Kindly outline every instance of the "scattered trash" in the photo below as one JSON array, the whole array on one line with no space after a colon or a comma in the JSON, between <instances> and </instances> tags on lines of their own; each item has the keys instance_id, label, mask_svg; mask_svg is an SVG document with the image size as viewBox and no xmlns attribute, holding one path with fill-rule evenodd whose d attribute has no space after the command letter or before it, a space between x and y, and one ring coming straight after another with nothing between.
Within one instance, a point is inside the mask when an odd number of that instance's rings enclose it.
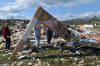
<instances>
[{"instance_id":1,"label":"scattered trash","mask_svg":"<svg viewBox=\"0 0 100 66\"><path fill-rule=\"evenodd\" d=\"M28 51L22 51L22 55L27 55L31 52Z\"/></svg>"},{"instance_id":2,"label":"scattered trash","mask_svg":"<svg viewBox=\"0 0 100 66\"><path fill-rule=\"evenodd\" d=\"M83 58L79 63L80 64L84 63L84 62Z\"/></svg>"},{"instance_id":3,"label":"scattered trash","mask_svg":"<svg viewBox=\"0 0 100 66\"><path fill-rule=\"evenodd\" d=\"M25 55L22 56L21 56L17 59L21 60L25 59L29 59L30 58Z\"/></svg>"},{"instance_id":4,"label":"scattered trash","mask_svg":"<svg viewBox=\"0 0 100 66\"><path fill-rule=\"evenodd\" d=\"M59 60L63 61L66 59L62 58Z\"/></svg>"},{"instance_id":5,"label":"scattered trash","mask_svg":"<svg viewBox=\"0 0 100 66\"><path fill-rule=\"evenodd\" d=\"M89 42L89 40L87 39L80 39L80 42Z\"/></svg>"},{"instance_id":6,"label":"scattered trash","mask_svg":"<svg viewBox=\"0 0 100 66\"><path fill-rule=\"evenodd\" d=\"M96 40L88 40L91 42L96 43Z\"/></svg>"},{"instance_id":7,"label":"scattered trash","mask_svg":"<svg viewBox=\"0 0 100 66\"><path fill-rule=\"evenodd\" d=\"M89 30L85 30L84 33L89 34L92 32Z\"/></svg>"},{"instance_id":8,"label":"scattered trash","mask_svg":"<svg viewBox=\"0 0 100 66\"><path fill-rule=\"evenodd\" d=\"M8 66L10 64L3 64L3 66Z\"/></svg>"},{"instance_id":9,"label":"scattered trash","mask_svg":"<svg viewBox=\"0 0 100 66\"><path fill-rule=\"evenodd\" d=\"M4 49L6 44L5 43L1 43L3 44L0 44L0 49Z\"/></svg>"},{"instance_id":10,"label":"scattered trash","mask_svg":"<svg viewBox=\"0 0 100 66\"><path fill-rule=\"evenodd\" d=\"M32 62L28 62L28 66L32 66Z\"/></svg>"},{"instance_id":11,"label":"scattered trash","mask_svg":"<svg viewBox=\"0 0 100 66\"><path fill-rule=\"evenodd\" d=\"M31 58L34 60L35 60L35 57Z\"/></svg>"},{"instance_id":12,"label":"scattered trash","mask_svg":"<svg viewBox=\"0 0 100 66\"><path fill-rule=\"evenodd\" d=\"M33 56L37 54L36 52L32 52L32 56Z\"/></svg>"},{"instance_id":13,"label":"scattered trash","mask_svg":"<svg viewBox=\"0 0 100 66\"><path fill-rule=\"evenodd\" d=\"M40 59L36 59L36 61L40 62L41 60Z\"/></svg>"},{"instance_id":14,"label":"scattered trash","mask_svg":"<svg viewBox=\"0 0 100 66\"><path fill-rule=\"evenodd\" d=\"M76 54L80 55L81 53L78 51L76 51Z\"/></svg>"},{"instance_id":15,"label":"scattered trash","mask_svg":"<svg viewBox=\"0 0 100 66\"><path fill-rule=\"evenodd\" d=\"M7 56L13 54L11 53L6 53L8 54L4 54L1 56Z\"/></svg>"},{"instance_id":16,"label":"scattered trash","mask_svg":"<svg viewBox=\"0 0 100 66\"><path fill-rule=\"evenodd\" d=\"M75 58L73 59L76 61L79 59Z\"/></svg>"},{"instance_id":17,"label":"scattered trash","mask_svg":"<svg viewBox=\"0 0 100 66\"><path fill-rule=\"evenodd\" d=\"M17 64L19 63L17 62L12 62L12 64L16 65Z\"/></svg>"},{"instance_id":18,"label":"scattered trash","mask_svg":"<svg viewBox=\"0 0 100 66\"><path fill-rule=\"evenodd\" d=\"M19 64L19 66L21 66L24 62L22 60Z\"/></svg>"}]
</instances>

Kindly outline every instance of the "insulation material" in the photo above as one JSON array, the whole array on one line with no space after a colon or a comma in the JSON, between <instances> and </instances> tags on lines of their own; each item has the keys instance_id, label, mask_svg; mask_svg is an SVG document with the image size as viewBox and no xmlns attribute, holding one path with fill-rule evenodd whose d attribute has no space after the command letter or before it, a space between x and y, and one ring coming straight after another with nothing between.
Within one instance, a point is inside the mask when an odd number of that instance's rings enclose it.
<instances>
[{"instance_id":1,"label":"insulation material","mask_svg":"<svg viewBox=\"0 0 100 66\"><path fill-rule=\"evenodd\" d=\"M1 43L3 44L0 44L0 49L4 49L6 44L5 43Z\"/></svg>"},{"instance_id":2,"label":"insulation material","mask_svg":"<svg viewBox=\"0 0 100 66\"><path fill-rule=\"evenodd\" d=\"M79 28L79 29L84 30L86 30L86 27L83 25L82 24Z\"/></svg>"}]
</instances>

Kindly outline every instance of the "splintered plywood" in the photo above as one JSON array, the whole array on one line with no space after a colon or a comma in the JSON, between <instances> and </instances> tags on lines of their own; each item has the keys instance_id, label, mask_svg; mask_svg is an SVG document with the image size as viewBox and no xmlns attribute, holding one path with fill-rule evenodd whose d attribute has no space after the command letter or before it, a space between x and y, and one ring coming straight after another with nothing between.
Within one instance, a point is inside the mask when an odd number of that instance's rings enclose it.
<instances>
[{"instance_id":1,"label":"splintered plywood","mask_svg":"<svg viewBox=\"0 0 100 66\"><path fill-rule=\"evenodd\" d=\"M57 33L65 39L66 37L67 34L68 36L68 32L64 26L64 25L57 21L54 20L56 19L45 10L43 8L39 7L36 12L34 16L36 19L37 17L37 20L41 22L41 23L46 25L48 28L52 30L52 31ZM47 22L50 20L51 20L51 22ZM53 18L53 19L52 20L52 18ZM44 23L44 21L45 21L45 22ZM54 28L53 29L53 27L54 27Z\"/></svg>"},{"instance_id":2,"label":"splintered plywood","mask_svg":"<svg viewBox=\"0 0 100 66\"><path fill-rule=\"evenodd\" d=\"M43 9L44 8L39 7L36 12L34 16L36 18L37 18L38 21L45 21L52 18L55 18L48 13L48 12Z\"/></svg>"}]
</instances>

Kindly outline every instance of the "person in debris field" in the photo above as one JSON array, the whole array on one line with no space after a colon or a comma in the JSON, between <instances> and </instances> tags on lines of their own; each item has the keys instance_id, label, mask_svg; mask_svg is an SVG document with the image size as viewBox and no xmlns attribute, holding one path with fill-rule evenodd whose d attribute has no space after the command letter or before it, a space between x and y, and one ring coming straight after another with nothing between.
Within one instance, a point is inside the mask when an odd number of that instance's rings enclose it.
<instances>
[{"instance_id":1,"label":"person in debris field","mask_svg":"<svg viewBox=\"0 0 100 66\"><path fill-rule=\"evenodd\" d=\"M61 36L57 34L58 33L53 32L53 36L55 43L54 42L54 47L58 46L57 45L58 40L59 42L58 38Z\"/></svg>"},{"instance_id":2,"label":"person in debris field","mask_svg":"<svg viewBox=\"0 0 100 66\"><path fill-rule=\"evenodd\" d=\"M36 48L39 52L39 47L41 36L41 26L40 22L36 22L34 28L35 35L36 43Z\"/></svg>"},{"instance_id":3,"label":"person in debris field","mask_svg":"<svg viewBox=\"0 0 100 66\"><path fill-rule=\"evenodd\" d=\"M1 36L3 33L3 29L5 25L2 25L1 30L1 34L0 32Z\"/></svg>"},{"instance_id":4,"label":"person in debris field","mask_svg":"<svg viewBox=\"0 0 100 66\"><path fill-rule=\"evenodd\" d=\"M71 40L71 36L72 34L71 29L68 25L67 29L68 28L67 32L68 32L66 35L66 42L70 42Z\"/></svg>"},{"instance_id":5,"label":"person in debris field","mask_svg":"<svg viewBox=\"0 0 100 66\"><path fill-rule=\"evenodd\" d=\"M21 27L21 29L25 29L26 27L26 26L25 22L22 22Z\"/></svg>"},{"instance_id":6,"label":"person in debris field","mask_svg":"<svg viewBox=\"0 0 100 66\"><path fill-rule=\"evenodd\" d=\"M0 32L0 37L2 34L1 33L1 29Z\"/></svg>"},{"instance_id":7,"label":"person in debris field","mask_svg":"<svg viewBox=\"0 0 100 66\"><path fill-rule=\"evenodd\" d=\"M8 28L9 24L7 23L6 23L3 28L3 34L2 34L4 38L6 41L6 45L5 49L10 49L11 40L10 37L11 33L9 27Z\"/></svg>"},{"instance_id":8,"label":"person in debris field","mask_svg":"<svg viewBox=\"0 0 100 66\"><path fill-rule=\"evenodd\" d=\"M53 31L52 31L47 27L46 26L46 32L47 42L49 45L52 39L53 33Z\"/></svg>"}]
</instances>

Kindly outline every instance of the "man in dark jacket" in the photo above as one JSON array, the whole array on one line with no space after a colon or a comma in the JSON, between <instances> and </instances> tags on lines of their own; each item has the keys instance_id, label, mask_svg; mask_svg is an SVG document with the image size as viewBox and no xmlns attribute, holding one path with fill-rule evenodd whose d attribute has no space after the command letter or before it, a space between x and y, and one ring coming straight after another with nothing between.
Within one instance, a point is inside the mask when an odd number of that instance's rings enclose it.
<instances>
[{"instance_id":1,"label":"man in dark jacket","mask_svg":"<svg viewBox=\"0 0 100 66\"><path fill-rule=\"evenodd\" d=\"M52 31L47 27L46 26L46 32L47 42L49 45L52 39L53 33L53 31Z\"/></svg>"},{"instance_id":2,"label":"man in dark jacket","mask_svg":"<svg viewBox=\"0 0 100 66\"><path fill-rule=\"evenodd\" d=\"M11 33L9 27L8 26L9 24L7 22L3 28L3 37L4 37L6 41L6 45L5 49L10 49L11 40L10 37Z\"/></svg>"}]
</instances>

